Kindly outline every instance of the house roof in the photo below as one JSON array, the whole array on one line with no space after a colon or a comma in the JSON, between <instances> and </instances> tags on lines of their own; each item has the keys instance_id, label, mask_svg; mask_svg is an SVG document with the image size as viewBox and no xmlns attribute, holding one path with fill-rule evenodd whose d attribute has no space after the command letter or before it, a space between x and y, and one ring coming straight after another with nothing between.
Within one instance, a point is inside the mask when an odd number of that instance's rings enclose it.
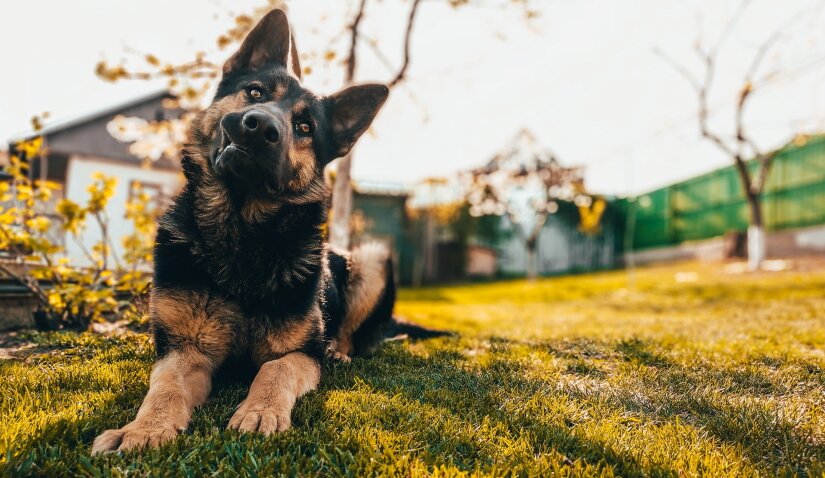
<instances>
[{"instance_id":1,"label":"house roof","mask_svg":"<svg viewBox=\"0 0 825 478\"><path fill-rule=\"evenodd\" d=\"M409 196L412 192L410 188L403 184L386 182L370 181L353 181L352 187L354 192L365 195L387 196L404 197Z\"/></svg>"},{"instance_id":2,"label":"house roof","mask_svg":"<svg viewBox=\"0 0 825 478\"><path fill-rule=\"evenodd\" d=\"M136 117L151 121L160 118L171 118L179 116L183 110L164 107L164 99L173 97L167 90L161 90L103 109L54 123L39 131L29 131L9 141L9 149L14 150L17 141L38 136L45 137L49 158L67 158L73 156L81 156L121 161L125 163L140 164L144 161L130 152L130 143L118 141L109 132L109 123L116 116ZM179 169L177 158L164 158L153 162L153 167L164 169Z\"/></svg>"},{"instance_id":3,"label":"house roof","mask_svg":"<svg viewBox=\"0 0 825 478\"><path fill-rule=\"evenodd\" d=\"M30 130L13 136L8 139L8 143L11 145L22 140L30 139L37 136L43 135L47 136L102 119L108 119L122 112L143 104L160 100L166 97L172 97L168 90L164 89L149 93L115 105L109 106L99 110L82 114L72 117L59 120L49 124L39 131Z\"/></svg>"}]
</instances>

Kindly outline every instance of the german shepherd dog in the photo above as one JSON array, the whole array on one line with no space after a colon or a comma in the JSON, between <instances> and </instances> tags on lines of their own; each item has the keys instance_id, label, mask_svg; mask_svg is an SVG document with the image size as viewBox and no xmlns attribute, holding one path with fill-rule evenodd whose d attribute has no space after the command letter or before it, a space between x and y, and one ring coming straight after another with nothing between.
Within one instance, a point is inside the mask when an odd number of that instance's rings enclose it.
<instances>
[{"instance_id":1,"label":"german shepherd dog","mask_svg":"<svg viewBox=\"0 0 825 478\"><path fill-rule=\"evenodd\" d=\"M301 70L285 12L275 9L261 20L226 63L213 103L195 119L181 162L187 184L160 221L155 248L155 268L150 313L157 359L151 374L149 390L134 420L120 429L107 430L94 440L93 453L154 447L172 439L188 425L194 407L206 401L214 374L240 363L252 364L257 373L246 396L229 421L229 429L267 434L288 429L295 400L318 386L324 354L347 362L351 355L370 355L389 329L423 337L440 334L392 319L395 296L392 266L387 249L371 244L346 254L324 246L322 235L329 195L322 172L327 163L348 153L368 127L387 98L388 87L378 84L355 85L328 97L319 97L300 86Z\"/></svg>"}]
</instances>

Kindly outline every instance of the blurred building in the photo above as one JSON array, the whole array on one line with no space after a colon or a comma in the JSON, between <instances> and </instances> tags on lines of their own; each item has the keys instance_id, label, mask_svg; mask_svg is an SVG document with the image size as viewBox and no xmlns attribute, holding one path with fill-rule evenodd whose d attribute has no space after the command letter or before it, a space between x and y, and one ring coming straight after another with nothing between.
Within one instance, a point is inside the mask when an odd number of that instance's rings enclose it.
<instances>
[{"instance_id":1,"label":"blurred building","mask_svg":"<svg viewBox=\"0 0 825 478\"><path fill-rule=\"evenodd\" d=\"M430 178L413 187L414 195L409 202L411 211L411 245L415 246L412 285L429 283L525 276L528 270L528 251L521 233L505 216L489 215L473 218L463 198L462 186L456 180L445 178ZM614 268L621 259L624 220L622 211L609 200L597 227L588 231L582 230L579 208L571 202L558 201L558 211L548 215L539 235L536 253L537 273L543 276Z\"/></svg>"},{"instance_id":2,"label":"blurred building","mask_svg":"<svg viewBox=\"0 0 825 478\"><path fill-rule=\"evenodd\" d=\"M132 226L125 216L125 207L134 183L139 182L142 188L151 192L159 206L166 206L182 185L183 180L178 159L162 156L149 167L137 156L130 151L130 144L114 139L110 132L116 117L136 118L149 121L176 118L180 116L180 110L170 106L168 100L174 98L164 91L73 119L53 124L43 130L10 140L9 147L13 151L17 142L37 136L44 136L45 152L42 157L30 158L32 177L46 179L62 185L52 199L55 203L63 197L82 204L88 197L87 189L93 180L93 173L100 172L117 178L118 184L107 208L110 233L116 248L120 247L118 239L132 232ZM412 252L407 231L408 221L406 204L411 192L402 185L376 182L359 182L354 185L353 244L369 241L377 241L387 244L393 252L397 265L396 275L406 284L411 280ZM69 257L75 263L83 263L86 259L76 242L67 240L56 226L53 241L65 245ZM83 244L89 244L99 240L96 228L87 228L82 234ZM7 164L7 151L0 151L0 166Z\"/></svg>"},{"instance_id":3,"label":"blurred building","mask_svg":"<svg viewBox=\"0 0 825 478\"><path fill-rule=\"evenodd\" d=\"M395 265L396 279L403 284L411 284L414 259L409 230L410 220L406 206L411 195L410 189L401 184L369 181L354 181L353 186L353 210L351 220L351 244L355 246L367 242L379 242L388 246L392 252Z\"/></svg>"},{"instance_id":4,"label":"blurred building","mask_svg":"<svg viewBox=\"0 0 825 478\"><path fill-rule=\"evenodd\" d=\"M352 245L375 240L388 245L393 252L398 282L404 285L525 275L527 268L527 252L523 242L506 218L498 216L470 217L463 202L463 190L457 177L426 180L411 187L390 183L363 181L355 182L352 224ZM162 156L149 167L131 150L132 144L114 139L111 132L119 123L113 119L123 117L147 121L177 118L182 113L169 102L172 97L166 92L159 92L133 101L49 126L43 130L11 140L9 146L13 152L16 142L39 135L44 137L45 152L41 157L29 158L33 177L47 179L62 185L52 201L65 197L84 204L95 171L117 178L118 184L107 208L110 234L117 252L120 238L132 232L132 226L125 216L127 201L135 183L150 191L159 205L166 205L184 183L178 159ZM565 214L551 214L542 230L538 248L538 273L545 275L614 267L618 255L621 221L612 220L612 209L598 231L585 234L580 230L576 208L568 203ZM71 261L82 264L86 258L76 241L67 240L56 227L54 242L64 244ZM82 232L81 240L86 244L98 242L97 229L91 227Z\"/></svg>"},{"instance_id":5,"label":"blurred building","mask_svg":"<svg viewBox=\"0 0 825 478\"><path fill-rule=\"evenodd\" d=\"M577 211L573 204L562 204L559 213L549 215L540 234L537 249L537 269L539 275L556 275L610 269L615 268L622 255L622 242L623 214L616 208L610 205L600 221L600 227L594 231L582 232ZM528 267L528 254L523 242L515 232L511 232L499 248L499 274L506 276L520 276L525 275ZM512 228L505 220L505 228Z\"/></svg>"},{"instance_id":6,"label":"blurred building","mask_svg":"<svg viewBox=\"0 0 825 478\"><path fill-rule=\"evenodd\" d=\"M133 117L148 120L160 120L178 116L181 111L165 107L165 100L172 98L166 91L156 93L119 105L66 121L53 124L38 132L12 139L8 146L13 152L18 141L38 136L44 137L44 153L39 157L26 159L30 162L32 177L56 182L62 186L52 199L55 203L63 197L84 205L88 197L87 189L93 181L93 173L98 172L117 178L117 185L107 208L110 236L115 239L114 244L116 251L120 248L120 238L132 232L132 225L125 215L127 201L135 183L140 183L143 188L151 193L160 204L166 203L181 187L183 179L176 159L163 157L146 168L141 159L129 152L129 144L115 140L108 130L110 122L117 116ZM84 263L85 256L76 241L70 241L56 232L55 242L65 245L69 258L76 263ZM99 241L99 230L90 227L80 233L83 243L89 244Z\"/></svg>"}]
</instances>

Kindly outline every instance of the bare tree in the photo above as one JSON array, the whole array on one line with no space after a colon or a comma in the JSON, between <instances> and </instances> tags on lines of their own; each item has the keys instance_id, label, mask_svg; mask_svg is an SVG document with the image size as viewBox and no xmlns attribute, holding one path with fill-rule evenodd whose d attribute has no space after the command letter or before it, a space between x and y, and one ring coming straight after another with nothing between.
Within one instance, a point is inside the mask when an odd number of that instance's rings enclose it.
<instances>
[{"instance_id":1,"label":"bare tree","mask_svg":"<svg viewBox=\"0 0 825 478\"><path fill-rule=\"evenodd\" d=\"M332 245L346 249L350 247L350 222L352 211L352 199L351 172L353 153L351 150L346 156L338 160L336 167L336 172L332 204L329 240ZM359 0L359 5L353 21L348 28L350 36L350 43L348 56L345 62L346 68L344 81L347 86L355 81L355 72L357 64L357 53L359 44L362 40L360 33L361 22L365 14L367 0ZM408 14L404 37L403 58L401 65L386 85L391 89L404 80L410 61L410 43L416 16L422 0L413 0Z\"/></svg>"},{"instance_id":2,"label":"bare tree","mask_svg":"<svg viewBox=\"0 0 825 478\"><path fill-rule=\"evenodd\" d=\"M744 76L736 98L734 113L734 130L731 136L709 127L710 110L709 95L716 76L720 49L748 8L751 0L743 0L738 9L727 23L715 45L707 49L698 38L694 48L705 70L699 76L658 49L653 51L683 77L687 80L697 95L698 105L698 126L702 136L731 159L736 168L744 194L749 206L750 224L747 234L748 265L750 270L758 270L766 256L765 227L761 201L773 162L779 150L766 151L759 147L745 121L745 111L758 88L766 84L770 76L756 77L767 54L776 44L790 24L801 15L798 14L768 35L758 47ZM749 168L749 160L758 166L754 169Z\"/></svg>"},{"instance_id":3,"label":"bare tree","mask_svg":"<svg viewBox=\"0 0 825 478\"><path fill-rule=\"evenodd\" d=\"M590 198L583 194L583 167L563 167L551 152L538 146L534 137L528 130L522 130L508 147L498 153L483 167L470 171L467 177L467 200L470 205L470 212L472 216L491 215L505 215L516 229L528 252L528 278L535 279L538 273L537 260L537 248L540 235L548 215L556 212L559 207L557 200L574 201L580 204Z\"/></svg>"},{"instance_id":4,"label":"bare tree","mask_svg":"<svg viewBox=\"0 0 825 478\"><path fill-rule=\"evenodd\" d=\"M338 160L336 167L336 174L332 200L332 204L329 240L331 244L346 249L350 247L350 220L352 212L352 198L351 173L353 157L352 151L348 155ZM348 28L350 40L348 57L345 62L346 68L344 81L346 86L355 81L358 46L363 42L370 46L382 59L386 60L386 56L378 49L376 44L364 38L360 31L362 20L367 12L367 0L358 0L359 4L353 20ZM411 61L411 39L418 11L422 0L412 0L407 17L404 33L402 62L392 75L390 80L386 84L391 90L404 81ZM530 19L536 16L537 12L530 7L530 0L509 0L509 2L522 8L526 19ZM454 9L472 2L469 0L446 0Z\"/></svg>"},{"instance_id":5,"label":"bare tree","mask_svg":"<svg viewBox=\"0 0 825 478\"><path fill-rule=\"evenodd\" d=\"M108 126L110 133L118 140L132 143L129 151L145 160L146 165L163 157L174 159L184 142L189 123L204 102L205 96L219 76L221 62L210 60L204 51L197 52L192 60L176 64L161 60L159 55L128 51L144 59L148 67L129 68L124 64L110 64L102 60L96 66L96 74L105 81L168 79L170 88L178 98L167 102L168 108L181 108L184 112L180 118L147 121L137 118L117 117ZM402 57L399 65L395 67L382 50L379 43L362 32L364 18L369 14L371 4L380 4L382 0L356 0L356 9L352 20L343 28L342 33L348 37L348 46L345 58L340 62L344 68L344 87L357 81L358 53L363 45L367 47L392 71L386 83L391 89L405 82L412 59L411 41L422 0L410 0L403 35ZM330 242L340 247L348 248L350 240L350 220L352 209L351 170L353 158L351 153L337 161L330 229ZM272 8L287 8L285 0L267 0L263 5L249 12L234 15L234 24L216 39L218 50L225 50L241 41L261 17ZM539 14L532 6L533 0L499 0L495 2L476 2L488 6L507 8L511 6L519 8L528 22ZM332 63L338 56L331 48L324 52L302 52L305 76L312 72L311 61ZM431 0L443 2L456 9L475 2L471 0Z\"/></svg>"}]
</instances>

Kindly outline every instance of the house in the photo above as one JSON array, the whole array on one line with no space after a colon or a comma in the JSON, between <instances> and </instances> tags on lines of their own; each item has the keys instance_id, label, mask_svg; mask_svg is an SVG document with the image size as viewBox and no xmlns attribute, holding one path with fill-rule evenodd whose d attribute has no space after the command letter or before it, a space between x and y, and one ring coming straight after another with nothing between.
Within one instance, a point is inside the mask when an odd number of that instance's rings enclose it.
<instances>
[{"instance_id":1,"label":"house","mask_svg":"<svg viewBox=\"0 0 825 478\"><path fill-rule=\"evenodd\" d=\"M56 193L55 201L65 197L83 205L88 197L87 188L93 181L93 173L100 172L117 179L117 184L106 211L109 223L109 232L114 241L115 254L120 250L119 238L131 233L133 228L125 215L127 202L134 183L138 182L161 202L175 194L182 185L183 180L177 159L164 157L154 162L150 168L146 167L141 159L129 152L129 144L120 142L113 138L108 130L109 123L118 115L141 118L145 120L157 120L177 117L181 111L164 107L165 100L173 98L166 91L151 94L129 102L66 121L53 124L36 133L32 133L10 140L9 149L14 152L17 142L39 135L44 137L45 153L41 157L29 159L33 177L47 179L62 185L61 190ZM61 237L68 256L73 263L83 264L86 260L78 242ZM100 234L96 227L88 227L81 234L81 243L90 244L99 241Z\"/></svg>"},{"instance_id":2,"label":"house","mask_svg":"<svg viewBox=\"0 0 825 478\"><path fill-rule=\"evenodd\" d=\"M375 241L386 244L392 252L395 266L396 280L403 284L411 284L414 258L410 237L409 219L406 206L412 191L400 184L369 181L355 181L353 185L353 210L351 220L351 242L354 246L364 242Z\"/></svg>"},{"instance_id":3,"label":"house","mask_svg":"<svg viewBox=\"0 0 825 478\"><path fill-rule=\"evenodd\" d=\"M429 178L414 186L415 194L409 203L417 218L411 228L416 250L414 284L524 276L528 273L530 256L522 233L506 214L473 217L465 200L465 188L457 178ZM539 234L535 254L536 271L540 275L554 275L615 268L621 259L624 222L621 208L615 207L613 198L602 198L605 206L596 220L596 227L589 230L583 226L583 214L588 213L572 202L556 200L557 210L547 216Z\"/></svg>"},{"instance_id":4,"label":"house","mask_svg":"<svg viewBox=\"0 0 825 478\"><path fill-rule=\"evenodd\" d=\"M539 275L556 275L610 269L616 267L621 259L624 219L622 212L609 201L607 210L601 218L598 230L587 232L581 230L579 213L573 204L558 201L560 207L558 212L548 216L540 233L536 250L536 270ZM502 228L507 232L499 243L499 273L504 276L524 276L528 269L528 253L523 240L510 222L503 218Z\"/></svg>"}]
</instances>

